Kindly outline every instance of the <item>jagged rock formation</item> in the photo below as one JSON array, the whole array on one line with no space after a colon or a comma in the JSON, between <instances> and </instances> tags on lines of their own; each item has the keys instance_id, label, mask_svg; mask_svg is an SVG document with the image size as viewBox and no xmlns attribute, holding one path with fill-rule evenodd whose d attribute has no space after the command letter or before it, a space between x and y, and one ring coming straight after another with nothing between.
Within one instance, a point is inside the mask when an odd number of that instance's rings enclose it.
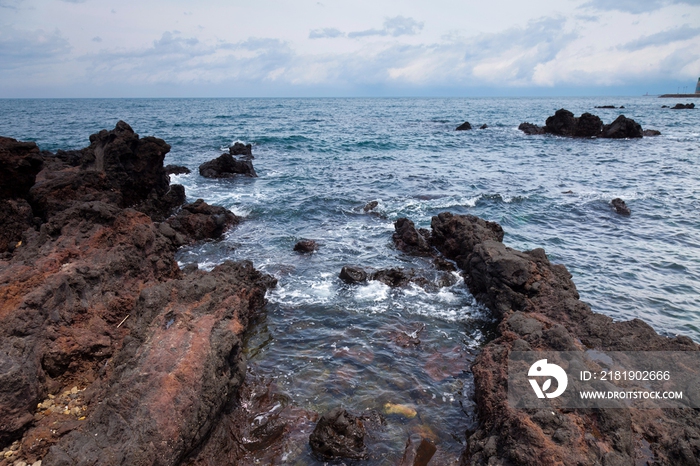
<instances>
[{"instance_id":1,"label":"jagged rock formation","mask_svg":"<svg viewBox=\"0 0 700 466\"><path fill-rule=\"evenodd\" d=\"M547 118L545 126L541 127L530 123L523 123L517 128L529 135L550 134L561 136L579 138L612 138L616 139L625 138L641 138L644 134L640 125L633 120L621 115L609 125L604 125L599 117L585 112L579 117L574 117L573 113L564 109L558 109L554 115Z\"/></svg>"},{"instance_id":2,"label":"jagged rock formation","mask_svg":"<svg viewBox=\"0 0 700 466\"><path fill-rule=\"evenodd\" d=\"M478 301L486 305L499 322L497 338L485 345L472 366L479 425L475 431L467 433L467 448L461 461L466 465L553 465L590 464L613 465L633 464L643 458L656 464L695 465L700 454L700 420L695 409L516 409L508 404L508 356L511 351L584 351L588 349L607 351L699 351L700 347L687 337L668 338L659 335L648 325L639 319L617 322L606 316L592 312L590 306L580 300L570 274L564 266L550 263L543 249L522 252L509 248L502 243L503 231L497 224L471 216L443 213L432 218L430 242L447 258L454 260L463 271L467 285Z\"/></svg>"},{"instance_id":3,"label":"jagged rock formation","mask_svg":"<svg viewBox=\"0 0 700 466\"><path fill-rule=\"evenodd\" d=\"M0 138L0 173L17 172L2 201L13 205L14 226L1 232L6 245L0 263L0 448L20 439L20 460L30 463L43 458L43 466L92 464L175 465L203 441L225 405L233 398L245 372L241 338L250 318L263 305L265 291L275 283L273 278L260 274L247 262L221 264L210 273L198 271L183 274L173 257L179 245L202 239L214 239L238 220L229 211L199 201L184 206L175 217L170 216L184 201L184 187L169 184L162 162L170 147L159 138L137 136L127 124L119 121L114 130L92 134L89 146L79 151L39 152L35 145ZM76 386L83 404L65 413L41 401Z\"/></svg>"}]
</instances>

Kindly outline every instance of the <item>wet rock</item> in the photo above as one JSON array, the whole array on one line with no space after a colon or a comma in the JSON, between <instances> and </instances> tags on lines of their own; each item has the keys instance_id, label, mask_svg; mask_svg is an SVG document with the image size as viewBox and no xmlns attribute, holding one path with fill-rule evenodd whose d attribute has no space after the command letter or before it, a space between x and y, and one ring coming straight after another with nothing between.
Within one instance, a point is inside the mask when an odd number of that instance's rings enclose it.
<instances>
[{"instance_id":1,"label":"wet rock","mask_svg":"<svg viewBox=\"0 0 700 466\"><path fill-rule=\"evenodd\" d=\"M392 237L394 243L398 249L409 254L419 256L431 256L433 253L427 238L429 238L429 232L416 229L415 225L412 221L405 218L398 218L395 223L395 232Z\"/></svg>"},{"instance_id":2,"label":"wet rock","mask_svg":"<svg viewBox=\"0 0 700 466\"><path fill-rule=\"evenodd\" d=\"M572 112L565 109L558 109L554 115L547 118L545 126L545 132L551 134L563 136L572 136L574 132L577 123Z\"/></svg>"},{"instance_id":3,"label":"wet rock","mask_svg":"<svg viewBox=\"0 0 700 466\"><path fill-rule=\"evenodd\" d=\"M240 220L237 216L225 208L218 206L213 206L206 203L200 198L193 203L185 204L177 214L167 220L167 224L176 232L182 235L186 242L191 242L218 238L228 229L238 224Z\"/></svg>"},{"instance_id":4,"label":"wet rock","mask_svg":"<svg viewBox=\"0 0 700 466\"><path fill-rule=\"evenodd\" d=\"M657 130L649 129L645 129L643 132L643 136L646 137L652 137L661 135L661 132Z\"/></svg>"},{"instance_id":5,"label":"wet rock","mask_svg":"<svg viewBox=\"0 0 700 466\"><path fill-rule=\"evenodd\" d=\"M620 198L616 198L611 201L611 204L616 213L621 214L619 215L627 216L631 215L631 211L624 201Z\"/></svg>"},{"instance_id":6,"label":"wet rock","mask_svg":"<svg viewBox=\"0 0 700 466\"><path fill-rule=\"evenodd\" d=\"M252 144L244 144L240 142L236 142L231 146L229 147L229 151L230 155L235 156L239 156L244 159L249 160L254 158L252 151Z\"/></svg>"},{"instance_id":7,"label":"wet rock","mask_svg":"<svg viewBox=\"0 0 700 466\"><path fill-rule=\"evenodd\" d=\"M384 413L388 415L396 414L409 419L415 418L418 412L412 407L407 405L391 403L385 403L383 407Z\"/></svg>"},{"instance_id":8,"label":"wet rock","mask_svg":"<svg viewBox=\"0 0 700 466\"><path fill-rule=\"evenodd\" d=\"M34 185L36 176L41 170L43 165L43 161L40 155L39 149L35 143L31 142L21 142L14 139L4 137L0 137L0 199L8 199L27 198L30 188Z\"/></svg>"},{"instance_id":9,"label":"wet rock","mask_svg":"<svg viewBox=\"0 0 700 466\"><path fill-rule=\"evenodd\" d=\"M407 441L405 451L399 466L427 466L437 450L437 448L431 440L423 438L416 446L412 441L410 437Z\"/></svg>"},{"instance_id":10,"label":"wet rock","mask_svg":"<svg viewBox=\"0 0 700 466\"><path fill-rule=\"evenodd\" d=\"M604 105L602 106L595 106L595 108L600 109L613 109L617 108L613 105Z\"/></svg>"},{"instance_id":11,"label":"wet rock","mask_svg":"<svg viewBox=\"0 0 700 466\"><path fill-rule=\"evenodd\" d=\"M349 413L341 407L337 407L328 412L321 417L309 439L309 443L313 452L324 460L329 460L342 458L359 460L366 459L368 455L364 441L366 433L364 426L360 418Z\"/></svg>"},{"instance_id":12,"label":"wet rock","mask_svg":"<svg viewBox=\"0 0 700 466\"><path fill-rule=\"evenodd\" d=\"M693 109L695 108L695 104L694 103L690 103L686 104L679 103L674 106L670 108L673 109Z\"/></svg>"},{"instance_id":13,"label":"wet rock","mask_svg":"<svg viewBox=\"0 0 700 466\"><path fill-rule=\"evenodd\" d=\"M168 165L164 167L164 168L167 175L172 175L172 174L176 175L183 174L190 174L191 170L188 168L183 166L173 165Z\"/></svg>"},{"instance_id":14,"label":"wet rock","mask_svg":"<svg viewBox=\"0 0 700 466\"><path fill-rule=\"evenodd\" d=\"M545 134L545 129L537 125L526 122L519 124L518 129L529 135L540 135Z\"/></svg>"},{"instance_id":15,"label":"wet rock","mask_svg":"<svg viewBox=\"0 0 700 466\"><path fill-rule=\"evenodd\" d=\"M487 129L488 127L488 125L486 124L482 124L484 125L481 125L479 129Z\"/></svg>"},{"instance_id":16,"label":"wet rock","mask_svg":"<svg viewBox=\"0 0 700 466\"><path fill-rule=\"evenodd\" d=\"M642 455L632 432L656 432L655 459L694 457L700 451L689 446L692 439L700 438L700 425L693 410L660 410L652 417L644 410L599 409L595 410L516 410L509 406L507 393L508 355L510 351L584 351L589 348L607 351L657 351L661 350L700 351L700 346L683 337L668 338L660 336L643 321L614 322L611 318L592 312L589 306L581 301L570 274L563 265L552 265L542 249L523 252L508 248L498 239L474 237L474 228L478 220L462 217L461 222L453 222L453 214L440 214L444 218L434 217L433 240L440 238L447 257L460 255L464 258L456 262L464 269L470 292L500 321L496 338L484 346L471 367L474 376L475 400L480 421L478 427L469 434L463 463L472 465L505 464L631 464ZM442 370L460 365L458 361L435 365ZM500 229L489 228L492 234Z\"/></svg>"},{"instance_id":17,"label":"wet rock","mask_svg":"<svg viewBox=\"0 0 700 466\"><path fill-rule=\"evenodd\" d=\"M472 128L470 123L468 122L464 122L464 123L460 125L455 129L458 131L471 130Z\"/></svg>"},{"instance_id":18,"label":"wet rock","mask_svg":"<svg viewBox=\"0 0 700 466\"><path fill-rule=\"evenodd\" d=\"M317 243L313 240L299 240L295 245L293 249L294 251L302 253L312 253L318 249Z\"/></svg>"},{"instance_id":19,"label":"wet rock","mask_svg":"<svg viewBox=\"0 0 700 466\"><path fill-rule=\"evenodd\" d=\"M448 212L444 212L432 218L431 225L432 230L431 243L447 258L455 261L460 268L465 269L468 257L471 253L475 245L489 239L497 241L501 241L503 237L503 230L497 223L487 221L471 215L454 215Z\"/></svg>"},{"instance_id":20,"label":"wet rock","mask_svg":"<svg viewBox=\"0 0 700 466\"><path fill-rule=\"evenodd\" d=\"M368 276L366 271L359 267L348 266L344 266L341 270L339 277L345 282L349 284L363 283L367 281Z\"/></svg>"},{"instance_id":21,"label":"wet rock","mask_svg":"<svg viewBox=\"0 0 700 466\"><path fill-rule=\"evenodd\" d=\"M379 281L391 287L403 287L414 281L415 273L413 270L405 270L401 268L391 268L389 269L380 270L371 274L370 279L371 280Z\"/></svg>"},{"instance_id":22,"label":"wet rock","mask_svg":"<svg viewBox=\"0 0 700 466\"><path fill-rule=\"evenodd\" d=\"M661 108L669 108L669 106L667 105L662 105Z\"/></svg>"},{"instance_id":23,"label":"wet rock","mask_svg":"<svg viewBox=\"0 0 700 466\"><path fill-rule=\"evenodd\" d=\"M220 157L204 163L199 166L199 172L201 176L208 178L232 178L238 175L244 175L250 177L258 177L250 160L236 159L230 154L222 154Z\"/></svg>"},{"instance_id":24,"label":"wet rock","mask_svg":"<svg viewBox=\"0 0 700 466\"><path fill-rule=\"evenodd\" d=\"M628 118L621 114L617 119L610 124L604 126L601 137L606 138L639 138L643 137L643 133L641 125L640 125L633 120Z\"/></svg>"},{"instance_id":25,"label":"wet rock","mask_svg":"<svg viewBox=\"0 0 700 466\"><path fill-rule=\"evenodd\" d=\"M378 205L378 201L374 200L369 202L363 207L363 211L366 212L368 212L374 210Z\"/></svg>"},{"instance_id":26,"label":"wet rock","mask_svg":"<svg viewBox=\"0 0 700 466\"><path fill-rule=\"evenodd\" d=\"M600 135L603 128L603 123L599 117L588 113L584 113L577 119L575 128L572 134L573 137L587 138L588 137L597 137Z\"/></svg>"}]
</instances>

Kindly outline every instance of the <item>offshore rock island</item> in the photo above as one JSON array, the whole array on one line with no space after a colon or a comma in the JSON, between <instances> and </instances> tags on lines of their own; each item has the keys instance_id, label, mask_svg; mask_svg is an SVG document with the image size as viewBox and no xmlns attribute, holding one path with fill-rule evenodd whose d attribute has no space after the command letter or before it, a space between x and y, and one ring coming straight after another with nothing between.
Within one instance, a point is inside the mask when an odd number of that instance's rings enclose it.
<instances>
[{"instance_id":1,"label":"offshore rock island","mask_svg":"<svg viewBox=\"0 0 700 466\"><path fill-rule=\"evenodd\" d=\"M307 444L312 430L302 430L325 413L295 412L296 421L271 415L277 403L269 388L259 389L246 371L246 336L266 302L265 293L276 286L276 279L255 269L250 261L226 261L207 272L193 266L179 267L174 254L184 246L215 240L245 220L226 209L200 200L187 204L184 186L169 183L168 173L188 173L180 167L163 168L163 160L171 147L160 138L139 136L121 120L114 129L91 135L89 146L79 151L41 152L36 144L0 137L0 433L0 447L11 453L0 459L0 465L41 461L43 465L198 465L237 464L250 451L274 450L289 435ZM509 407L507 393L507 360L510 351L660 350L699 351L700 347L687 337L664 338L641 320L614 322L582 302L566 266L551 263L544 250L518 251L505 246L503 226L474 216L443 212L432 218L430 230L418 228L407 218L398 218L391 241L401 253L431 261L426 270L383 269L369 272L361 264L346 265L339 275L352 288L373 280L396 288L416 285L430 291L455 284L449 274L457 268L470 292L498 324L494 334L482 347L471 367L460 358L442 371L472 372L478 423L464 434L464 465L600 465L657 464L697 465L700 454L700 422L697 409L641 410L526 410ZM623 117L606 126L598 118L559 110L543 132L574 137L642 137L641 125ZM251 147L239 144L217 159L200 165L201 176L217 178L254 177ZM353 438L349 458L366 458L363 419L338 408L321 417L320 428L331 421ZM427 465L437 450L428 434L416 443L409 438L401 464ZM420 328L400 340L405 347L418 347ZM402 412L415 417L413 408L391 405L384 413ZM257 404L263 416L250 416L249 404ZM366 427L380 429L385 420L378 418ZM364 209L366 214L378 207L375 200ZM316 251L316 242L310 241L306 252ZM307 260L317 254L297 254ZM318 433L310 442L320 443Z\"/></svg>"}]
</instances>

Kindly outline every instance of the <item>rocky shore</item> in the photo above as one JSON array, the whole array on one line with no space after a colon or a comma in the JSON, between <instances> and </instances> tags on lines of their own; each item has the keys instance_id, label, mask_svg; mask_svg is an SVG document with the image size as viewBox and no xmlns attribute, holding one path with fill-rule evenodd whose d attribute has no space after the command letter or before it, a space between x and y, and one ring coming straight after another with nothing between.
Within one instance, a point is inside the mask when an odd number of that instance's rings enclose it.
<instances>
[{"instance_id":1,"label":"rocky shore","mask_svg":"<svg viewBox=\"0 0 700 466\"><path fill-rule=\"evenodd\" d=\"M496 338L485 345L472 367L480 427L467 434L467 448L462 458L464 465L626 465L638 464L679 465L697 465L700 457L700 417L697 409L539 409L516 409L508 404L507 364L510 351L583 351L590 349L605 351L699 351L700 347L687 337L662 337L641 320L614 322L611 318L592 312L589 305L581 301L570 274L564 266L550 263L543 249L521 252L503 245L504 230L497 224L469 215L456 215L446 212L432 218L430 234L409 228L405 218L396 222L395 243L399 246L408 243L423 244L424 239L447 259L454 260L464 274L466 283L474 296L491 311L499 323ZM407 249L425 254L424 248Z\"/></svg>"},{"instance_id":2,"label":"rocky shore","mask_svg":"<svg viewBox=\"0 0 700 466\"><path fill-rule=\"evenodd\" d=\"M172 465L179 464L208 438L213 426L230 408L246 376L242 339L249 322L264 304L265 291L276 284L274 279L255 270L250 262L225 262L208 273L194 269L180 270L173 256L178 247L188 243L215 239L241 220L227 210L201 201L186 205L184 187L170 184L162 162L170 147L162 139L137 136L128 124L119 122L114 129L91 135L89 146L79 151L42 152L35 144L0 137L0 368L0 448L6 448L0 465L33 464L40 459L43 465Z\"/></svg>"}]
</instances>

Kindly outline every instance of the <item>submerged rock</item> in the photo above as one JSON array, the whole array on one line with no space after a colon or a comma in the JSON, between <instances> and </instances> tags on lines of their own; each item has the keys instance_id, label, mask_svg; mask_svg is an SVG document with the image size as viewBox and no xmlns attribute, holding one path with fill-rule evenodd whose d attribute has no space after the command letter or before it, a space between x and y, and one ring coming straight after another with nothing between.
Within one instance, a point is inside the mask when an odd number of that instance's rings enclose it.
<instances>
[{"instance_id":1,"label":"submerged rock","mask_svg":"<svg viewBox=\"0 0 700 466\"><path fill-rule=\"evenodd\" d=\"M621 215L627 216L631 215L631 211L624 201L620 198L616 198L611 201L611 204L616 213L620 214Z\"/></svg>"},{"instance_id":2,"label":"submerged rock","mask_svg":"<svg viewBox=\"0 0 700 466\"><path fill-rule=\"evenodd\" d=\"M258 177L250 160L236 159L230 154L222 154L221 156L213 160L204 163L199 166L199 172L201 176L208 178L232 178L238 175L244 175L250 177Z\"/></svg>"},{"instance_id":3,"label":"submerged rock","mask_svg":"<svg viewBox=\"0 0 700 466\"><path fill-rule=\"evenodd\" d=\"M374 210L378 205L378 201L374 200L369 202L363 207L363 211L366 212L368 212Z\"/></svg>"},{"instance_id":4,"label":"submerged rock","mask_svg":"<svg viewBox=\"0 0 700 466\"><path fill-rule=\"evenodd\" d=\"M661 135L661 132L657 130L649 129L645 129L643 132L643 136L646 137L652 137Z\"/></svg>"},{"instance_id":5,"label":"submerged rock","mask_svg":"<svg viewBox=\"0 0 700 466\"><path fill-rule=\"evenodd\" d=\"M617 108L613 105L604 105L602 106L596 106L593 108L602 109L613 109ZM622 106L621 108L623 108Z\"/></svg>"},{"instance_id":6,"label":"submerged rock","mask_svg":"<svg viewBox=\"0 0 700 466\"><path fill-rule=\"evenodd\" d=\"M322 416L309 438L309 443L313 452L324 460L328 460L344 458L358 460L367 459L368 453L364 442L366 431L361 418L349 413L341 407L336 407Z\"/></svg>"},{"instance_id":7,"label":"submerged rock","mask_svg":"<svg viewBox=\"0 0 700 466\"><path fill-rule=\"evenodd\" d=\"M468 122L464 122L464 123L460 125L455 129L458 131L471 130L472 128L470 123Z\"/></svg>"},{"instance_id":8,"label":"submerged rock","mask_svg":"<svg viewBox=\"0 0 700 466\"><path fill-rule=\"evenodd\" d=\"M488 125L486 124L482 124L484 125L481 125L479 129L487 129L488 127Z\"/></svg>"},{"instance_id":9,"label":"submerged rock","mask_svg":"<svg viewBox=\"0 0 700 466\"><path fill-rule=\"evenodd\" d=\"M437 448L434 443L430 440L422 438L420 443L416 446L412 441L410 436L406 443L405 451L399 466L427 466L437 450Z\"/></svg>"},{"instance_id":10,"label":"submerged rock","mask_svg":"<svg viewBox=\"0 0 700 466\"><path fill-rule=\"evenodd\" d=\"M302 253L311 253L317 250L318 248L316 241L312 240L299 240L295 245L293 249L294 251Z\"/></svg>"}]
</instances>

